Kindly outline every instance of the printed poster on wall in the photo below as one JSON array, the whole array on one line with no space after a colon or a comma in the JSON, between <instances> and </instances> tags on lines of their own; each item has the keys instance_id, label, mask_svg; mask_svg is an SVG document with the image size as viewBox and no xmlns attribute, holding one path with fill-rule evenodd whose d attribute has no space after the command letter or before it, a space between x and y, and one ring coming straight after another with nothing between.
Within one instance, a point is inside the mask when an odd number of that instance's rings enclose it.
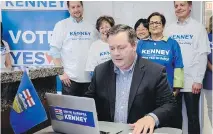
<instances>
[{"instance_id":1,"label":"printed poster on wall","mask_svg":"<svg viewBox=\"0 0 213 134\"><path fill-rule=\"evenodd\" d=\"M6 1L2 3L2 11L1 9L2 14L3 34L3 39L9 44L11 52L11 58L13 66L34 66L53 65L53 62L51 58L48 54L49 50L49 45L53 29L56 23L61 20L70 16L67 10L66 1Z\"/></svg>"}]
</instances>

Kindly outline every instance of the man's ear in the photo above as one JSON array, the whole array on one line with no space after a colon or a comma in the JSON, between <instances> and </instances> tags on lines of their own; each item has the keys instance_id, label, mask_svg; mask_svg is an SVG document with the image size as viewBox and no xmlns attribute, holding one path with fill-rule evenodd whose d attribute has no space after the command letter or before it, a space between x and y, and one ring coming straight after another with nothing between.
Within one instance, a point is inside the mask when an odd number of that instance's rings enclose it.
<instances>
[{"instance_id":1,"label":"man's ear","mask_svg":"<svg viewBox=\"0 0 213 134\"><path fill-rule=\"evenodd\" d=\"M136 52L137 46L137 42L135 42L135 43L131 45L134 47L134 51Z\"/></svg>"},{"instance_id":2,"label":"man's ear","mask_svg":"<svg viewBox=\"0 0 213 134\"><path fill-rule=\"evenodd\" d=\"M192 5L190 5L189 8L190 11L192 11Z\"/></svg>"},{"instance_id":3,"label":"man's ear","mask_svg":"<svg viewBox=\"0 0 213 134\"><path fill-rule=\"evenodd\" d=\"M71 13L68 7L68 11L71 17Z\"/></svg>"}]
</instances>

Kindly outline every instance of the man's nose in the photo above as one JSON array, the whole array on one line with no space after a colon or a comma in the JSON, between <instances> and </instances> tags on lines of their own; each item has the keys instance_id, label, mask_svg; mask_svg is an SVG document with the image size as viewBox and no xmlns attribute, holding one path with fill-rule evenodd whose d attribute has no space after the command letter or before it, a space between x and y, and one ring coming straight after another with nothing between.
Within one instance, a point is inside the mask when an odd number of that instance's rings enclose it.
<instances>
[{"instance_id":1,"label":"man's nose","mask_svg":"<svg viewBox=\"0 0 213 134\"><path fill-rule=\"evenodd\" d=\"M76 12L79 10L76 8L74 8L73 11Z\"/></svg>"},{"instance_id":2,"label":"man's nose","mask_svg":"<svg viewBox=\"0 0 213 134\"><path fill-rule=\"evenodd\" d=\"M179 5L177 8L177 10L180 10L181 9Z\"/></svg>"},{"instance_id":3,"label":"man's nose","mask_svg":"<svg viewBox=\"0 0 213 134\"><path fill-rule=\"evenodd\" d=\"M114 51L114 55L117 56L120 54L118 50L119 49L115 49Z\"/></svg>"}]
</instances>

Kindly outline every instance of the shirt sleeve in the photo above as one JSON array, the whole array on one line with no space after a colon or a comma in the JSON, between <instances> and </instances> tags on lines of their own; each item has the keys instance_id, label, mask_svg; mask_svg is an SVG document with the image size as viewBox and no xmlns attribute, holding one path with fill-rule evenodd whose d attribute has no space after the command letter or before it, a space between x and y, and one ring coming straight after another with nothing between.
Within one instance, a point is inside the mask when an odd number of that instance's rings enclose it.
<instances>
[{"instance_id":1,"label":"shirt sleeve","mask_svg":"<svg viewBox=\"0 0 213 134\"><path fill-rule=\"evenodd\" d=\"M65 35L65 31L62 29L64 29L62 24L63 23L59 22L55 25L50 42L50 50L49 54L53 57L56 58L60 58L60 51L63 44L64 39Z\"/></svg>"},{"instance_id":2,"label":"shirt sleeve","mask_svg":"<svg viewBox=\"0 0 213 134\"><path fill-rule=\"evenodd\" d=\"M170 38L168 39L172 42L173 48L173 60L174 72L173 87L176 88L183 88L184 86L184 77L183 66L184 68L183 64L182 55L180 47L177 41Z\"/></svg>"},{"instance_id":3,"label":"shirt sleeve","mask_svg":"<svg viewBox=\"0 0 213 134\"><path fill-rule=\"evenodd\" d=\"M205 53L201 53L203 54L199 54L199 57L198 55L196 60L197 62L197 66L195 67L196 69L195 74L196 72L196 75L194 79L194 82L202 84L203 79L205 74L207 63L207 54Z\"/></svg>"},{"instance_id":4,"label":"shirt sleeve","mask_svg":"<svg viewBox=\"0 0 213 134\"><path fill-rule=\"evenodd\" d=\"M155 126L158 127L160 123L158 117L153 113L149 113L148 115L152 117L155 121Z\"/></svg>"},{"instance_id":5,"label":"shirt sleeve","mask_svg":"<svg viewBox=\"0 0 213 134\"><path fill-rule=\"evenodd\" d=\"M174 82L173 87L176 88L184 88L184 73L183 68L175 68L174 71L174 77L173 84Z\"/></svg>"},{"instance_id":6,"label":"shirt sleeve","mask_svg":"<svg viewBox=\"0 0 213 134\"><path fill-rule=\"evenodd\" d=\"M201 30L200 30L198 38L194 47L195 47L197 52L198 52L198 56L197 54L194 61L195 68L194 72L196 73L195 75L194 82L198 83L202 83L205 73L207 64L207 55L211 52L210 49L209 43L210 44L207 33L206 29L203 27L201 27Z\"/></svg>"},{"instance_id":7,"label":"shirt sleeve","mask_svg":"<svg viewBox=\"0 0 213 134\"><path fill-rule=\"evenodd\" d=\"M198 49L197 50L200 54L205 53L208 55L211 51L209 50L211 50L210 47L210 43L208 37L208 35L206 29L202 26L199 33L198 37L196 41L196 43L194 47Z\"/></svg>"},{"instance_id":8,"label":"shirt sleeve","mask_svg":"<svg viewBox=\"0 0 213 134\"><path fill-rule=\"evenodd\" d=\"M59 49L55 46L50 46L50 50L49 55L50 55L54 58L60 58L61 57L60 53L60 49Z\"/></svg>"}]
</instances>

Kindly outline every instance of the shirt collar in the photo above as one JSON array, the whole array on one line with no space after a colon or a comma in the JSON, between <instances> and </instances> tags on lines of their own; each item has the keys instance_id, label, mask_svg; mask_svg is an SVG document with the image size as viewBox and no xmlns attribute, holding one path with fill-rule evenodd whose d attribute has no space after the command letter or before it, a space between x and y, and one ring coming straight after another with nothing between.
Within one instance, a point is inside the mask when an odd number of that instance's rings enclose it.
<instances>
[{"instance_id":1,"label":"shirt collar","mask_svg":"<svg viewBox=\"0 0 213 134\"><path fill-rule=\"evenodd\" d=\"M167 42L168 41L168 37L166 36L162 36L164 37L160 40L163 41ZM154 40L150 37L152 36L150 36L146 39L143 40L148 40L152 41Z\"/></svg>"},{"instance_id":2,"label":"shirt collar","mask_svg":"<svg viewBox=\"0 0 213 134\"><path fill-rule=\"evenodd\" d=\"M77 22L76 18L75 20L70 14L70 19L75 23L82 23L83 22L83 18L81 21Z\"/></svg>"},{"instance_id":3,"label":"shirt collar","mask_svg":"<svg viewBox=\"0 0 213 134\"><path fill-rule=\"evenodd\" d=\"M121 72L123 75L125 72L129 72L129 73L133 72L135 64L137 60L137 56L138 58L137 53L134 60L134 61L130 68L124 71L123 71L116 66L114 64L114 71L117 75L118 74Z\"/></svg>"},{"instance_id":4,"label":"shirt collar","mask_svg":"<svg viewBox=\"0 0 213 134\"><path fill-rule=\"evenodd\" d=\"M183 21L185 22L180 22L177 18L177 24L181 25L185 25L188 24L191 19L190 15L186 20Z\"/></svg>"}]
</instances>

